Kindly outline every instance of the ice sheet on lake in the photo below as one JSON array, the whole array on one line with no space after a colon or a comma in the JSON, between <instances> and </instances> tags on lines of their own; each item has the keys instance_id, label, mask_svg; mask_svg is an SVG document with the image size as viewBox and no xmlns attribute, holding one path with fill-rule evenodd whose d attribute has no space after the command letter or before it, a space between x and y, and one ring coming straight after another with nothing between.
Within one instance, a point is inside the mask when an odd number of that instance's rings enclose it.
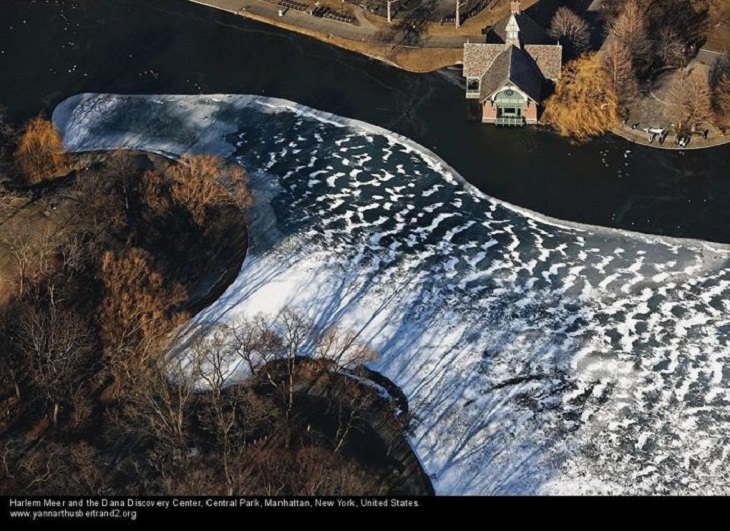
<instances>
[{"instance_id":1,"label":"ice sheet on lake","mask_svg":"<svg viewBox=\"0 0 730 531\"><path fill-rule=\"evenodd\" d=\"M432 153L400 136L366 124L322 113L286 101L252 96L133 96L81 95L63 102L53 115L71 149L82 150L128 147L170 154L215 151L235 159L249 170L259 201L249 214L252 243L241 273L219 301L196 316L196 323L230 321L259 311L275 313L286 305L296 305L323 326L335 323L358 330L382 356L373 366L400 385L410 400L415 422L410 439L440 494L569 493L730 493L728 409L730 394L727 246L655 237L552 220L482 195Z\"/></svg>"}]
</instances>

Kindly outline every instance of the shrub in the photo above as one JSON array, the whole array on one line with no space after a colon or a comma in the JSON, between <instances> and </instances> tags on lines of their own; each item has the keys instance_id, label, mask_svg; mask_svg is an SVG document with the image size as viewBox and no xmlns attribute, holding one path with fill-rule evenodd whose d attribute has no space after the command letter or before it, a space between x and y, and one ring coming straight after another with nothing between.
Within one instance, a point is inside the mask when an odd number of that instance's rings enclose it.
<instances>
[{"instance_id":1,"label":"shrub","mask_svg":"<svg viewBox=\"0 0 730 531\"><path fill-rule=\"evenodd\" d=\"M596 54L589 54L566 65L552 97L547 101L543 119L554 126L561 135L581 140L605 133L618 122L618 100L609 77Z\"/></svg>"},{"instance_id":2,"label":"shrub","mask_svg":"<svg viewBox=\"0 0 730 531\"><path fill-rule=\"evenodd\" d=\"M66 168L68 159L61 136L52 123L43 117L39 116L30 120L26 125L19 140L15 155L15 159L29 184L35 184L57 175Z\"/></svg>"}]
</instances>

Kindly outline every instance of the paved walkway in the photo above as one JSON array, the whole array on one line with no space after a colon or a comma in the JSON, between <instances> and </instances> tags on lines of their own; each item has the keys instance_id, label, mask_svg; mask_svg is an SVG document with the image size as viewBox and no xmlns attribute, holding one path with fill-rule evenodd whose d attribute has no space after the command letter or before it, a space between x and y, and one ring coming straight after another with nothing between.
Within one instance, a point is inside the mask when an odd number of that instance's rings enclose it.
<instances>
[{"instance_id":1,"label":"paved walkway","mask_svg":"<svg viewBox=\"0 0 730 531\"><path fill-rule=\"evenodd\" d=\"M715 51L703 48L699 50L697 56L697 60L702 63L711 66L720 58L725 54Z\"/></svg>"},{"instance_id":2,"label":"paved walkway","mask_svg":"<svg viewBox=\"0 0 730 531\"><path fill-rule=\"evenodd\" d=\"M674 143L675 138L675 134L670 134L664 144L659 144L657 139L652 143L649 142L648 133L641 130L634 130L629 127L621 125L612 130L613 133L631 142L649 147L668 150L674 150L678 151L691 150L706 149L720 146L730 144L730 135L723 135L719 133L712 133L706 141L700 136L692 136L690 143L684 147L680 147Z\"/></svg>"}]
</instances>

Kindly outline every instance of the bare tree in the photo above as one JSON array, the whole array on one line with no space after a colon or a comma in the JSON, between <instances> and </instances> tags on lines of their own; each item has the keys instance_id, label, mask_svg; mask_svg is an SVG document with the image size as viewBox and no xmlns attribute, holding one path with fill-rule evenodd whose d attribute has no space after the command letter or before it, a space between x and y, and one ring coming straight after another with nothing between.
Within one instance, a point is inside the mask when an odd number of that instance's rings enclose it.
<instances>
[{"instance_id":1,"label":"bare tree","mask_svg":"<svg viewBox=\"0 0 730 531\"><path fill-rule=\"evenodd\" d=\"M580 16L567 7L560 7L552 19L548 32L549 36L557 40L566 48L570 55L575 56L587 51L590 41L590 31L588 23Z\"/></svg>"},{"instance_id":2,"label":"bare tree","mask_svg":"<svg viewBox=\"0 0 730 531\"><path fill-rule=\"evenodd\" d=\"M75 185L80 214L75 222L78 232L88 235L89 247L89 253L95 255L101 254L101 249L108 247L107 243L114 234L120 232L127 227L127 218L124 208L124 199L120 196L118 183L96 171L90 170L77 172Z\"/></svg>"},{"instance_id":3,"label":"bare tree","mask_svg":"<svg viewBox=\"0 0 730 531\"><path fill-rule=\"evenodd\" d=\"M609 42L602 56L603 68L608 74L612 87L618 99L620 108L620 113L626 117L628 111L628 107L633 103L638 96L638 85L631 58L631 54L624 42L614 39Z\"/></svg>"},{"instance_id":4,"label":"bare tree","mask_svg":"<svg viewBox=\"0 0 730 531\"><path fill-rule=\"evenodd\" d=\"M173 329L186 320L186 314L178 309L187 298L187 292L180 284L167 282L154 265L151 256L142 249L132 247L119 254L107 252L102 256L101 273L106 292L100 314L101 334L104 341L106 360L117 384L133 383L138 372L160 357L166 349L164 343Z\"/></svg>"},{"instance_id":5,"label":"bare tree","mask_svg":"<svg viewBox=\"0 0 730 531\"><path fill-rule=\"evenodd\" d=\"M83 367L93 346L93 340L87 324L77 315L63 311L51 302L48 310L43 310L36 305L30 307L24 314L20 325L19 340L22 350L31 360L31 376L33 381L53 406L52 422L56 425L61 404L70 403L79 392L84 378Z\"/></svg>"},{"instance_id":6,"label":"bare tree","mask_svg":"<svg viewBox=\"0 0 730 531\"><path fill-rule=\"evenodd\" d=\"M656 42L656 52L658 57L664 65L670 68L679 68L687 65L687 57L685 54L685 45L683 41L673 30L669 29L661 34L660 38Z\"/></svg>"},{"instance_id":7,"label":"bare tree","mask_svg":"<svg viewBox=\"0 0 730 531\"><path fill-rule=\"evenodd\" d=\"M687 45L696 45L703 41L709 29L708 0L663 0L659 1L643 0L646 6L646 18L649 23L649 38L655 42L659 42L667 35L671 34L678 40L683 48Z\"/></svg>"},{"instance_id":8,"label":"bare tree","mask_svg":"<svg viewBox=\"0 0 730 531\"><path fill-rule=\"evenodd\" d=\"M244 170L239 165L233 164L227 165L221 157L206 155L197 155L182 158L178 164L171 165L166 172L171 180L171 192L174 199L188 210L197 224L203 226L207 209L214 206L230 205L242 208L248 208L253 203L253 196L248 185L248 178Z\"/></svg>"},{"instance_id":9,"label":"bare tree","mask_svg":"<svg viewBox=\"0 0 730 531\"><path fill-rule=\"evenodd\" d=\"M724 132L726 129L730 128L730 56L725 53L713 66L710 76L710 82L712 93L714 120L715 125Z\"/></svg>"},{"instance_id":10,"label":"bare tree","mask_svg":"<svg viewBox=\"0 0 730 531\"><path fill-rule=\"evenodd\" d=\"M637 75L641 77L647 72L652 63L651 54L651 44L648 38L645 10L638 0L626 0L622 10L616 18L608 26L609 35L618 40L631 52L632 60Z\"/></svg>"},{"instance_id":11,"label":"bare tree","mask_svg":"<svg viewBox=\"0 0 730 531\"><path fill-rule=\"evenodd\" d=\"M28 359L20 351L17 344L17 331L19 324L18 316L20 313L18 301L0 307L0 353L0 389L1 393L12 392L17 402L22 398L21 385L22 380L28 377L30 370Z\"/></svg>"},{"instance_id":12,"label":"bare tree","mask_svg":"<svg viewBox=\"0 0 730 531\"><path fill-rule=\"evenodd\" d=\"M196 382L200 374L199 368L193 363L189 363L178 357L170 357L154 364L139 374L134 386L126 394L120 410L113 415L112 420L127 432L134 432L145 438L149 438L156 441L157 447L167 456L184 451L187 447L190 409L196 398Z\"/></svg>"},{"instance_id":13,"label":"bare tree","mask_svg":"<svg viewBox=\"0 0 730 531\"><path fill-rule=\"evenodd\" d=\"M18 294L22 297L25 293L29 282L40 278L48 274L53 268L55 259L58 249L63 243L63 236L59 234L47 229L32 233L25 233L13 232L2 236L2 241L9 249L17 270L18 284Z\"/></svg>"},{"instance_id":14,"label":"bare tree","mask_svg":"<svg viewBox=\"0 0 730 531\"><path fill-rule=\"evenodd\" d=\"M711 121L713 116L711 104L711 95L707 73L700 69L692 68L678 72L670 87L666 109L667 118L671 120L678 133L683 134L694 132L701 126Z\"/></svg>"},{"instance_id":15,"label":"bare tree","mask_svg":"<svg viewBox=\"0 0 730 531\"><path fill-rule=\"evenodd\" d=\"M231 364L235 362L235 358L231 349L233 345L225 328L210 335L204 341L195 343L192 349L188 349L190 359L195 359L194 364L200 368L200 378L207 392L206 398L209 415L204 417L203 421L216 436L221 445L221 458L226 485L227 495L233 495L234 481L230 466L233 456L234 450L231 444L231 435L237 421L237 409L231 406L226 399L225 386L232 369ZM233 387L229 392L233 392Z\"/></svg>"}]
</instances>

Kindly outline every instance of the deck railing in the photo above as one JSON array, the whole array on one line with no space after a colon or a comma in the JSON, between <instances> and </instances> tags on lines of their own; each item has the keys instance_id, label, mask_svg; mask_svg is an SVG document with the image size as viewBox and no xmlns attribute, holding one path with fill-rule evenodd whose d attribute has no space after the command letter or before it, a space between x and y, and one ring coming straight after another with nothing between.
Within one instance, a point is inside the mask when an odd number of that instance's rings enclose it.
<instances>
[{"instance_id":1,"label":"deck railing","mask_svg":"<svg viewBox=\"0 0 730 531\"><path fill-rule=\"evenodd\" d=\"M498 117L496 120L496 125L511 126L523 126L525 123L524 117Z\"/></svg>"}]
</instances>

